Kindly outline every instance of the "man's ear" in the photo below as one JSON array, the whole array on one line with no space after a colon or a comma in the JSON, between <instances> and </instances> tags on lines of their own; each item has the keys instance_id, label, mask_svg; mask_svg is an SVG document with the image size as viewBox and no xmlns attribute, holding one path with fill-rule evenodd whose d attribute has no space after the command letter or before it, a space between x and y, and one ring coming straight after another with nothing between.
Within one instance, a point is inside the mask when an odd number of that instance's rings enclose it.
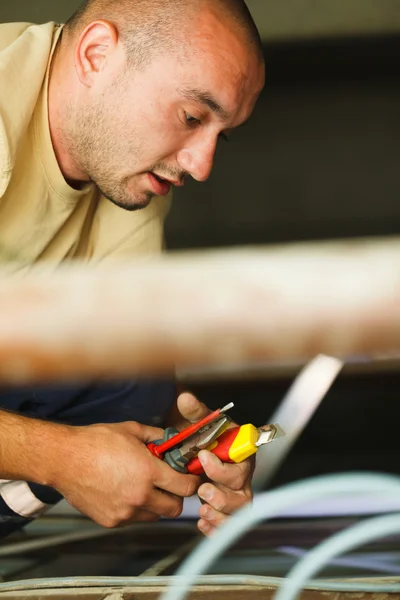
<instances>
[{"instance_id":1,"label":"man's ear","mask_svg":"<svg viewBox=\"0 0 400 600\"><path fill-rule=\"evenodd\" d=\"M108 59L117 47L119 38L117 28L112 23L102 20L97 20L87 25L80 35L77 42L75 50L75 66L78 77L81 83L87 87L91 87L95 78L96 74L102 70Z\"/></svg>"}]
</instances>

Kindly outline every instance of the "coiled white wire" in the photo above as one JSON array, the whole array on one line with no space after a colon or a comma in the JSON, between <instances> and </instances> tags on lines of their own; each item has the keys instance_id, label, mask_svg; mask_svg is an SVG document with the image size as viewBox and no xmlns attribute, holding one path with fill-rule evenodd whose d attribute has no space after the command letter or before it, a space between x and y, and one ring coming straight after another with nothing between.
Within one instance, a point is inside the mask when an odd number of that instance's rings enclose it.
<instances>
[{"instance_id":1,"label":"coiled white wire","mask_svg":"<svg viewBox=\"0 0 400 600\"><path fill-rule=\"evenodd\" d=\"M219 530L200 544L176 572L177 579L160 598L160 600L184 600L189 590L199 575L205 572L211 563L250 528L262 521L278 516L284 509L328 496L339 496L345 494L362 494L377 497L381 495L400 497L400 477L373 473L347 473L349 474L323 476L293 483L274 491L263 493L256 497L252 505L247 505L230 518ZM365 521L326 540L303 558L292 571L288 579L278 593L277 600L288 600L295 597L309 577L323 566L327 560L339 553L372 539L400 531L400 515L391 515ZM358 581L353 590L362 591L362 584ZM385 530L390 526L391 530Z\"/></svg>"},{"instance_id":2,"label":"coiled white wire","mask_svg":"<svg viewBox=\"0 0 400 600\"><path fill-rule=\"evenodd\" d=\"M392 515L387 515L374 518L368 519L332 536L315 547L302 558L289 573L282 587L278 589L274 600L294 600L310 578L320 570L329 560L362 544L375 539L380 538L400 532L400 513ZM360 592L360 581L353 583L352 587L355 592Z\"/></svg>"}]
</instances>

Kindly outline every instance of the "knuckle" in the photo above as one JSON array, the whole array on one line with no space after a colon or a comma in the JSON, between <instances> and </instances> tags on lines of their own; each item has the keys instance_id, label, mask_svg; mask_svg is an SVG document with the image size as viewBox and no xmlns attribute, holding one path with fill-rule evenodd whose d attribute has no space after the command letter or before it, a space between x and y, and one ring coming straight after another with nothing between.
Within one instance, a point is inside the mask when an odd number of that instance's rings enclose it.
<instances>
[{"instance_id":1,"label":"knuckle","mask_svg":"<svg viewBox=\"0 0 400 600\"><path fill-rule=\"evenodd\" d=\"M118 527L120 525L121 521L115 516L110 516L108 517L107 517L98 524L102 525L104 528L109 529L114 529Z\"/></svg>"},{"instance_id":2,"label":"knuckle","mask_svg":"<svg viewBox=\"0 0 400 600\"><path fill-rule=\"evenodd\" d=\"M252 461L248 459L248 460L245 461L242 466L243 478L247 480L253 471L253 465Z\"/></svg>"},{"instance_id":3,"label":"knuckle","mask_svg":"<svg viewBox=\"0 0 400 600\"><path fill-rule=\"evenodd\" d=\"M254 494L253 496L253 492L252 489L249 485L249 487L246 487L245 492L245 497L247 502L252 502Z\"/></svg>"},{"instance_id":4,"label":"knuckle","mask_svg":"<svg viewBox=\"0 0 400 600\"><path fill-rule=\"evenodd\" d=\"M139 423L135 421L131 421L129 422L131 433L133 433L135 435L139 435L142 429L142 425Z\"/></svg>"},{"instance_id":5,"label":"knuckle","mask_svg":"<svg viewBox=\"0 0 400 600\"><path fill-rule=\"evenodd\" d=\"M179 479L175 479L175 489L174 493L180 497L191 497L196 493L198 488L200 484L197 477L189 475L176 474L179 475Z\"/></svg>"},{"instance_id":6,"label":"knuckle","mask_svg":"<svg viewBox=\"0 0 400 600\"><path fill-rule=\"evenodd\" d=\"M227 507L227 503L225 500L225 498L217 498L212 504L213 507L216 511L220 512L224 512Z\"/></svg>"},{"instance_id":7,"label":"knuckle","mask_svg":"<svg viewBox=\"0 0 400 600\"><path fill-rule=\"evenodd\" d=\"M135 493L135 497L134 504L137 506L142 507L147 505L149 501L150 497L151 491L150 489L146 487L147 488L142 488L136 491Z\"/></svg>"},{"instance_id":8,"label":"knuckle","mask_svg":"<svg viewBox=\"0 0 400 600\"><path fill-rule=\"evenodd\" d=\"M98 523L98 524L107 529L112 529L115 527L114 522L112 519L101 519L97 521Z\"/></svg>"},{"instance_id":9,"label":"knuckle","mask_svg":"<svg viewBox=\"0 0 400 600\"><path fill-rule=\"evenodd\" d=\"M245 480L244 482L241 477L238 477L231 481L229 485L230 489L234 491L238 491L242 490L245 484Z\"/></svg>"},{"instance_id":10,"label":"knuckle","mask_svg":"<svg viewBox=\"0 0 400 600\"><path fill-rule=\"evenodd\" d=\"M252 502L252 499L245 495L241 495L243 496L239 496L238 502L236 506L235 510L237 510L243 507Z\"/></svg>"},{"instance_id":11,"label":"knuckle","mask_svg":"<svg viewBox=\"0 0 400 600\"><path fill-rule=\"evenodd\" d=\"M249 496L245 496L242 504L243 506L248 504L252 503L253 498L251 497L253 496L247 497Z\"/></svg>"},{"instance_id":12,"label":"knuckle","mask_svg":"<svg viewBox=\"0 0 400 600\"><path fill-rule=\"evenodd\" d=\"M167 516L173 519L177 518L181 515L183 508L183 502L179 500L177 500L174 506L171 507Z\"/></svg>"},{"instance_id":13,"label":"knuckle","mask_svg":"<svg viewBox=\"0 0 400 600\"><path fill-rule=\"evenodd\" d=\"M199 487L200 483L197 478L195 479L191 479L187 482L186 487L185 494L184 492L184 497L190 497L196 494L197 491Z\"/></svg>"},{"instance_id":14,"label":"knuckle","mask_svg":"<svg viewBox=\"0 0 400 600\"><path fill-rule=\"evenodd\" d=\"M127 506L123 508L122 508L118 516L118 523L119 525L128 521L131 520L134 515L135 511L134 507Z\"/></svg>"},{"instance_id":15,"label":"knuckle","mask_svg":"<svg viewBox=\"0 0 400 600\"><path fill-rule=\"evenodd\" d=\"M147 518L146 517L146 521L151 522L155 522L159 521L161 517L159 515L153 514L149 514Z\"/></svg>"}]
</instances>

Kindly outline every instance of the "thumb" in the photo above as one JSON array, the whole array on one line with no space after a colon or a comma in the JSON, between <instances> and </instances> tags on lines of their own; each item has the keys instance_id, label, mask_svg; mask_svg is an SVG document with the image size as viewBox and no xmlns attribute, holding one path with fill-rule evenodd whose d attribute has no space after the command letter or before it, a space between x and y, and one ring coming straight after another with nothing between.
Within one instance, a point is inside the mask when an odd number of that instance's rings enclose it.
<instances>
[{"instance_id":1,"label":"thumb","mask_svg":"<svg viewBox=\"0 0 400 600\"><path fill-rule=\"evenodd\" d=\"M137 422L128 422L124 424L128 429L130 433L146 444L158 440L162 439L164 435L164 429L145 425Z\"/></svg>"},{"instance_id":2,"label":"thumb","mask_svg":"<svg viewBox=\"0 0 400 600\"><path fill-rule=\"evenodd\" d=\"M205 404L201 402L191 393L186 392L181 394L178 398L177 403L178 409L183 419L192 423L196 422L208 415L211 411Z\"/></svg>"}]
</instances>

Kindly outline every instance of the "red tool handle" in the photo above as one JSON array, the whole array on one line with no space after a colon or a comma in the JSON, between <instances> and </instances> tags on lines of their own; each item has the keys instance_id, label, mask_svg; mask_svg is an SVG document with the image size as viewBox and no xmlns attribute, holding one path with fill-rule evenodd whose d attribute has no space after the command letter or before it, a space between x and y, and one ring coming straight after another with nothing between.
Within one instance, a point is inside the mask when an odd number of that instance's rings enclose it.
<instances>
[{"instance_id":1,"label":"red tool handle","mask_svg":"<svg viewBox=\"0 0 400 600\"><path fill-rule=\"evenodd\" d=\"M219 436L215 442L216 445L210 452L217 456L222 462L231 463L235 462L229 457L229 451L240 429L240 426L228 430ZM198 457L196 457L187 464L187 471L192 474L199 475L203 474L204 470Z\"/></svg>"},{"instance_id":2,"label":"red tool handle","mask_svg":"<svg viewBox=\"0 0 400 600\"><path fill-rule=\"evenodd\" d=\"M213 421L221 415L221 409L217 409L199 421L185 429L168 440L158 445L154 443L147 444L147 447L152 453L156 457L163 459L165 453L179 444L195 433L200 429Z\"/></svg>"}]
</instances>

